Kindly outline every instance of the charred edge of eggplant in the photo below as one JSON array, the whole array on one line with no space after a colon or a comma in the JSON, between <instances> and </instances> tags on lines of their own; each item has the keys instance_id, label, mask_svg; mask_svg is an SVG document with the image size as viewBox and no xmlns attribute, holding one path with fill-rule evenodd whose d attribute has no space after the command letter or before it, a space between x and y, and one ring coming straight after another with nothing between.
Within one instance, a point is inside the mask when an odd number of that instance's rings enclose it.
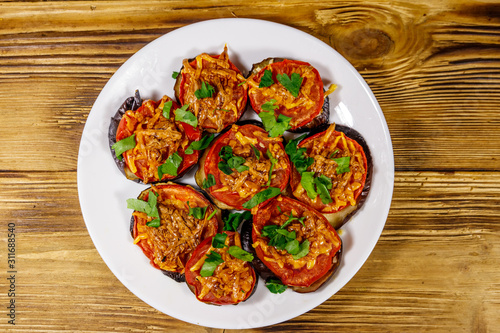
<instances>
[{"instance_id":1,"label":"charred edge of eggplant","mask_svg":"<svg viewBox=\"0 0 500 333\"><path fill-rule=\"evenodd\" d=\"M300 127L298 127L294 129L290 129L287 131L294 133L302 133L310 131L314 129L322 126L329 123L330 114L329 105L329 98L330 97L326 96L324 98L324 102L322 107L322 111L314 118L311 121L304 125Z\"/></svg>"},{"instance_id":2,"label":"charred edge of eggplant","mask_svg":"<svg viewBox=\"0 0 500 333\"><path fill-rule=\"evenodd\" d=\"M257 255L255 250L252 245L253 243L252 236L253 220L247 220L242 224L241 231L241 240L243 249L248 252L252 254L254 258L251 263L253 267L257 274L265 280L267 280L270 278L277 278L273 272L259 259Z\"/></svg>"},{"instance_id":3,"label":"charred edge of eggplant","mask_svg":"<svg viewBox=\"0 0 500 333\"><path fill-rule=\"evenodd\" d=\"M256 74L262 70L268 65L274 63L281 62L285 60L285 58L275 57L270 57L263 60L258 63L253 64L251 69L249 73L248 74L247 78L254 74ZM291 60L293 59L289 59L287 60Z\"/></svg>"},{"instance_id":4,"label":"charred edge of eggplant","mask_svg":"<svg viewBox=\"0 0 500 333\"><path fill-rule=\"evenodd\" d=\"M300 293L307 293L316 291L332 279L340 265L342 259L343 253L342 251L343 247L343 243L341 243L341 247L332 259L333 263L332 261L332 266L326 274L321 277L308 287L289 287L294 291Z\"/></svg>"},{"instance_id":5,"label":"charred edge of eggplant","mask_svg":"<svg viewBox=\"0 0 500 333\"><path fill-rule=\"evenodd\" d=\"M366 200L368 195L371 188L371 184L373 171L373 162L370 150L367 143L362 135L357 131L352 128L342 125L336 125L335 130L342 132L348 137L354 140L363 148L367 161L367 173L364 187L358 199L357 207L354 211L347 215L342 224L343 225L353 217L356 213L362 207Z\"/></svg>"},{"instance_id":6,"label":"charred edge of eggplant","mask_svg":"<svg viewBox=\"0 0 500 333\"><path fill-rule=\"evenodd\" d=\"M127 98L118 109L114 116L110 120L110 125L108 131L108 136L109 146L112 157L120 171L126 178L138 183L142 182L138 179L130 179L125 171L126 165L124 161L117 158L114 150L112 147L116 142L116 133L121 120L126 111L131 110L136 111L142 104L142 100L138 90L136 90L135 95Z\"/></svg>"}]
</instances>

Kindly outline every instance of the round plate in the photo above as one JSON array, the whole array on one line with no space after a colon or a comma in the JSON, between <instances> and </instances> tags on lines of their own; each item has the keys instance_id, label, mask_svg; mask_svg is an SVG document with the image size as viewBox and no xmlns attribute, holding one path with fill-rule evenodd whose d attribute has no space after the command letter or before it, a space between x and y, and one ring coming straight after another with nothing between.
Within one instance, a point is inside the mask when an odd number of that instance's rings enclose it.
<instances>
[{"instance_id":1,"label":"round plate","mask_svg":"<svg viewBox=\"0 0 500 333\"><path fill-rule=\"evenodd\" d=\"M331 297L353 277L371 253L383 229L391 203L394 179L394 160L389 131L382 112L370 89L356 70L341 56L327 44L299 30L271 22L249 19L219 19L197 23L177 29L155 40L139 51L121 66L101 91L88 117L81 140L78 162L78 189L81 208L88 231L100 255L113 273L135 295L161 312L187 322L209 327L231 329L260 327L283 322L309 311ZM339 86L330 96L330 121L353 127L365 137L373 157L374 171L371 191L363 208L339 231L344 243L342 262L334 277L317 291L309 294L301 294L288 290L281 295L270 294L261 279L254 295L245 302L235 306L212 306L199 302L184 283L177 283L152 267L138 246L134 245L128 228L132 211L126 207L126 199L135 198L148 185L138 184L124 178L113 161L108 144L107 133L111 118L123 101L138 88L143 98L158 100L164 95L174 97L172 72L180 70L184 58L192 58L201 53L220 54L227 43L230 59L247 74L253 64L269 57L281 57L307 61L317 68L326 86L333 83ZM192 171L179 181L195 185ZM248 109L244 118L255 118L255 113Z\"/></svg>"}]
</instances>

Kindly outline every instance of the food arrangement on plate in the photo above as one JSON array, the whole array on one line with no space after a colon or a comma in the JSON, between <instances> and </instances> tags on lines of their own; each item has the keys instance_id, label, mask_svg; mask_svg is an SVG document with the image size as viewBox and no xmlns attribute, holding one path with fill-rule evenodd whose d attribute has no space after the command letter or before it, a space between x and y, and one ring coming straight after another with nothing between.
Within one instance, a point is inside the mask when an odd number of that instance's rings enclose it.
<instances>
[{"instance_id":1,"label":"food arrangement on plate","mask_svg":"<svg viewBox=\"0 0 500 333\"><path fill-rule=\"evenodd\" d=\"M253 65L247 78L230 60L226 46L220 55L201 54L183 61L180 71L175 73L175 100L166 95L158 101L144 100L138 91L124 102L111 120L109 131L109 144L115 163L126 178L152 186L127 201L127 207L133 210L130 226L131 242L139 246L153 266L178 282L185 282L199 301L214 305L237 304L250 298L255 291L259 275L266 282L266 286L272 293L280 293L289 288L299 293L313 292L334 276L342 258L342 241L336 231L362 207L370 189L373 164L368 146L360 133L351 128L329 123L329 95L335 92L335 84L325 88L317 69L305 61L279 58L269 58ZM186 174L194 165L198 166L195 177L198 188L172 182ZM255 112L261 121L239 121L244 112ZM310 132L286 141L284 135L286 131L294 133Z\"/></svg>"}]
</instances>

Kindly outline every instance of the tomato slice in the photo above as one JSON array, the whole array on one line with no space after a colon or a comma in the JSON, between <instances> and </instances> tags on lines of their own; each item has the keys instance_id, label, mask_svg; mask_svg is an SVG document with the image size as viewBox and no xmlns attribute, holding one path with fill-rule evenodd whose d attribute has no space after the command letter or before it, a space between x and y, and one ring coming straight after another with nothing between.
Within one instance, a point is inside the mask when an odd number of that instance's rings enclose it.
<instances>
[{"instance_id":1,"label":"tomato slice","mask_svg":"<svg viewBox=\"0 0 500 333\"><path fill-rule=\"evenodd\" d=\"M220 213L212 215L217 209L200 193L190 187L171 183L155 185L143 191L138 198L147 202L150 193L158 194L157 205L160 217L160 227L153 227L146 224L154 219L139 211L134 211L133 218L132 236L134 239L134 243L138 245L154 267L169 272L184 273L185 266L195 249L203 240L211 237L216 234L221 224ZM204 216L201 220L189 214L189 208L206 207Z\"/></svg>"},{"instance_id":2,"label":"tomato slice","mask_svg":"<svg viewBox=\"0 0 500 333\"><path fill-rule=\"evenodd\" d=\"M262 106L273 99L277 102L273 104L279 107L274 110L276 117L279 113L292 118L290 121L291 131L306 125L319 115L322 111L324 101L324 97L323 83L318 71L307 62L286 59L278 62L273 62L269 64L250 76L247 81L249 85L249 99L253 109L258 114L263 111ZM299 92L297 97L293 96L291 92L282 84L278 80L276 76L286 74L290 79L293 73L299 74L302 79ZM262 79L266 71L271 71L273 83L269 86L265 87L259 87Z\"/></svg>"},{"instance_id":3,"label":"tomato slice","mask_svg":"<svg viewBox=\"0 0 500 333\"><path fill-rule=\"evenodd\" d=\"M237 304L249 298L254 291L257 280L255 272L250 263L234 257L228 253L229 246L237 246L241 248L240 235L236 232L225 231L226 237L225 247L216 249L212 247L212 241L213 237L206 239L198 246L186 266L186 281L195 294L198 300L206 303L218 305ZM200 272L206 257L212 251L218 253L224 262L218 265L212 276L202 277Z\"/></svg>"},{"instance_id":4,"label":"tomato slice","mask_svg":"<svg viewBox=\"0 0 500 333\"><path fill-rule=\"evenodd\" d=\"M175 121L175 111L178 107L177 103L165 95L160 101L146 100L136 111L128 110L122 117L116 131L116 142L135 134L136 147L123 153L126 169L126 174L139 179L146 183L152 183L174 179L179 177L197 163L199 155L199 150L189 155L184 152L191 142L201 139L201 132L190 125L182 122ZM183 159L177 170L177 175L164 174L160 181L157 168L175 153ZM172 103L168 120L163 115L163 110L165 103Z\"/></svg>"},{"instance_id":5,"label":"tomato slice","mask_svg":"<svg viewBox=\"0 0 500 333\"><path fill-rule=\"evenodd\" d=\"M323 175L332 180L332 188L328 191L333 202L324 204L319 195L313 199L309 197L301 182L302 177L294 166L293 169L290 182L293 195L298 199L324 214L333 214L345 210L354 211L354 209L359 209L358 205L360 197L365 188L367 177L371 176L370 169L371 165L368 164L367 155L364 148L355 140L349 137L343 132L335 130L335 124L332 124L327 130L313 135L305 139L298 144L298 148L306 148L305 156L313 158L315 162L306 170L309 172L314 172L315 177ZM340 158L349 158L348 163L349 171L345 172L337 169Z\"/></svg>"},{"instance_id":6,"label":"tomato slice","mask_svg":"<svg viewBox=\"0 0 500 333\"><path fill-rule=\"evenodd\" d=\"M341 247L341 240L337 233L322 214L299 201L281 195L271 200L266 206L259 209L253 219L252 238L255 251L259 259L286 285L294 287L308 287L330 272L335 262L335 258ZM275 226L282 230L295 233L296 240L300 243L309 242L309 250L303 257L294 259L293 255L289 253L287 249L281 249L274 244L278 241L264 231L271 226Z\"/></svg>"},{"instance_id":7,"label":"tomato slice","mask_svg":"<svg viewBox=\"0 0 500 333\"><path fill-rule=\"evenodd\" d=\"M247 84L241 72L229 59L226 46L220 55L209 55L205 53L198 55L193 61L184 60L182 70L178 76L175 89L177 98L182 105L189 104L189 108L196 116L201 129L211 132L220 132L225 128L238 120L246 109L247 99ZM196 96L197 92L202 86L208 84L214 90L208 95Z\"/></svg>"},{"instance_id":8,"label":"tomato slice","mask_svg":"<svg viewBox=\"0 0 500 333\"><path fill-rule=\"evenodd\" d=\"M217 137L201 159L201 165L197 174L197 180L202 187L201 183L210 173L215 179L215 185L208 188L209 194L218 201L228 206L223 208L242 209L251 210L243 207L245 203L257 194L269 187L275 187L283 191L288 184L291 168L289 159L284 150L281 138L270 138L265 130L253 124L247 124L242 126L234 125L226 132ZM248 166L248 170L240 172L234 169L232 174L228 175L219 168L219 163L225 162L220 153L224 146L230 146L233 155L244 159L244 166ZM273 164L268 154L272 154L273 158L278 161ZM269 174L271 170L271 179L269 183ZM198 177L201 172L204 177Z\"/></svg>"}]
</instances>

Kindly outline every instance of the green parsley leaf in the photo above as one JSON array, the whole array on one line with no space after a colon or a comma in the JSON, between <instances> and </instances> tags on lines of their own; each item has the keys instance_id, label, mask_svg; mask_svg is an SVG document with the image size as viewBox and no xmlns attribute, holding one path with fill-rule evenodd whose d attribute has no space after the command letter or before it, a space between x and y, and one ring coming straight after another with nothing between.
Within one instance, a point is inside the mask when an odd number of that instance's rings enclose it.
<instances>
[{"instance_id":1,"label":"green parsley leaf","mask_svg":"<svg viewBox=\"0 0 500 333\"><path fill-rule=\"evenodd\" d=\"M280 280L276 279L270 279L266 281L266 286L270 292L276 294L280 294L284 292L287 288L287 286L283 284Z\"/></svg>"},{"instance_id":2,"label":"green parsley leaf","mask_svg":"<svg viewBox=\"0 0 500 333\"><path fill-rule=\"evenodd\" d=\"M234 257L244 261L251 262L254 258L254 256L250 253L237 246L230 246L228 250L228 253Z\"/></svg>"},{"instance_id":3,"label":"green parsley leaf","mask_svg":"<svg viewBox=\"0 0 500 333\"><path fill-rule=\"evenodd\" d=\"M221 256L221 255L216 252L212 251L210 253L205 256L208 258L206 258L204 263L201 269L200 274L203 278L204 277L212 276L214 272L218 265L223 263L224 261Z\"/></svg>"},{"instance_id":4,"label":"green parsley leaf","mask_svg":"<svg viewBox=\"0 0 500 333\"><path fill-rule=\"evenodd\" d=\"M227 163L230 168L232 168L236 169L240 173L249 169L249 167L242 164L246 162L246 160L242 157L238 156L234 156L228 160Z\"/></svg>"},{"instance_id":5,"label":"green parsley leaf","mask_svg":"<svg viewBox=\"0 0 500 333\"><path fill-rule=\"evenodd\" d=\"M286 244L285 249L289 254L296 255L299 251L300 249L300 245L298 240L294 239L295 240L290 241Z\"/></svg>"},{"instance_id":6,"label":"green parsley leaf","mask_svg":"<svg viewBox=\"0 0 500 333\"><path fill-rule=\"evenodd\" d=\"M269 149L266 152L271 162L271 166L269 171L268 178L267 186L269 186L271 185L272 175L273 170L275 166L278 161L278 159L273 157L273 156Z\"/></svg>"},{"instance_id":7,"label":"green parsley leaf","mask_svg":"<svg viewBox=\"0 0 500 333\"><path fill-rule=\"evenodd\" d=\"M275 83L272 77L272 72L273 71L265 69L267 70L264 70L264 73L259 84L259 88L268 87Z\"/></svg>"},{"instance_id":8,"label":"green parsley leaf","mask_svg":"<svg viewBox=\"0 0 500 333\"><path fill-rule=\"evenodd\" d=\"M216 209L207 217L207 221L211 220L215 215L217 213L217 209Z\"/></svg>"},{"instance_id":9,"label":"green parsley leaf","mask_svg":"<svg viewBox=\"0 0 500 333\"><path fill-rule=\"evenodd\" d=\"M350 162L350 157L348 156L344 157L338 158L333 158L333 159L337 164L336 173L339 174L347 172L351 171L350 170L349 166Z\"/></svg>"},{"instance_id":10,"label":"green parsley leaf","mask_svg":"<svg viewBox=\"0 0 500 333\"><path fill-rule=\"evenodd\" d=\"M212 246L215 248L223 248L228 246L225 243L227 236L227 234L225 233L217 233L212 239Z\"/></svg>"},{"instance_id":11,"label":"green parsley leaf","mask_svg":"<svg viewBox=\"0 0 500 333\"><path fill-rule=\"evenodd\" d=\"M194 94L197 99L207 98L212 97L215 92L215 91L214 87L209 84L210 83L202 82L201 87L200 89L196 90Z\"/></svg>"},{"instance_id":12,"label":"green parsley leaf","mask_svg":"<svg viewBox=\"0 0 500 333\"><path fill-rule=\"evenodd\" d=\"M113 144L111 148L115 150L115 154L117 158L122 159L122 154L126 151L135 148L136 144L135 137L135 133L130 136L119 141L114 144Z\"/></svg>"},{"instance_id":13,"label":"green parsley leaf","mask_svg":"<svg viewBox=\"0 0 500 333\"><path fill-rule=\"evenodd\" d=\"M302 140L307 134L305 134L297 138L288 142L285 148L285 152L289 155L291 161L295 166L298 172L301 174L310 166L314 163L314 159L310 157L306 157L305 153L307 148L298 148L298 142Z\"/></svg>"},{"instance_id":14,"label":"green parsley leaf","mask_svg":"<svg viewBox=\"0 0 500 333\"><path fill-rule=\"evenodd\" d=\"M158 172L158 176L160 180L162 179L164 174L167 174L173 176L177 176L177 171L179 167L183 160L177 152L175 152L175 153L168 157L164 164L160 165L157 170Z\"/></svg>"},{"instance_id":15,"label":"green parsley leaf","mask_svg":"<svg viewBox=\"0 0 500 333\"><path fill-rule=\"evenodd\" d=\"M262 111L270 112L273 111L279 107L279 106L274 103L278 103L277 102L275 99L271 99L271 100L264 103L263 103L261 107Z\"/></svg>"},{"instance_id":16,"label":"green parsley leaf","mask_svg":"<svg viewBox=\"0 0 500 333\"><path fill-rule=\"evenodd\" d=\"M230 213L227 218L227 219L224 220L224 226L223 230L230 231L236 231L241 223L246 220L250 220L252 217L251 213L248 211L246 211L242 213Z\"/></svg>"},{"instance_id":17,"label":"green parsley leaf","mask_svg":"<svg viewBox=\"0 0 500 333\"><path fill-rule=\"evenodd\" d=\"M252 144L250 144L255 155L257 159L258 160L260 161L261 152Z\"/></svg>"},{"instance_id":18,"label":"green parsley leaf","mask_svg":"<svg viewBox=\"0 0 500 333\"><path fill-rule=\"evenodd\" d=\"M270 137L276 137L283 134L286 130L290 129L289 123L292 118L279 114L276 120L274 110L270 110L269 112L261 112L258 114L262 121L265 129L269 134Z\"/></svg>"},{"instance_id":19,"label":"green parsley leaf","mask_svg":"<svg viewBox=\"0 0 500 333\"><path fill-rule=\"evenodd\" d=\"M209 188L215 185L216 185L216 181L214 175L209 173L208 175L207 173L207 178L203 180L202 187L204 189Z\"/></svg>"},{"instance_id":20,"label":"green parsley leaf","mask_svg":"<svg viewBox=\"0 0 500 333\"><path fill-rule=\"evenodd\" d=\"M218 164L218 166L219 170L220 170L227 175L231 175L233 173L232 169L228 166L227 162L221 161Z\"/></svg>"},{"instance_id":21,"label":"green parsley leaf","mask_svg":"<svg viewBox=\"0 0 500 333\"><path fill-rule=\"evenodd\" d=\"M172 74L172 78L174 79L178 79L177 78L180 73L176 71L175 70Z\"/></svg>"},{"instance_id":22,"label":"green parsley leaf","mask_svg":"<svg viewBox=\"0 0 500 333\"><path fill-rule=\"evenodd\" d=\"M166 119L170 119L170 111L173 103L171 100L164 103L163 107L162 114Z\"/></svg>"},{"instance_id":23,"label":"green parsley leaf","mask_svg":"<svg viewBox=\"0 0 500 333\"><path fill-rule=\"evenodd\" d=\"M281 192L282 191L278 188L272 187L268 187L268 188L256 194L249 200L242 205L242 207L246 209L250 209L269 199L274 197L280 194Z\"/></svg>"},{"instance_id":24,"label":"green parsley leaf","mask_svg":"<svg viewBox=\"0 0 500 333\"><path fill-rule=\"evenodd\" d=\"M329 157L331 159L332 159L334 155L338 153L338 152L341 150L337 149L331 153Z\"/></svg>"},{"instance_id":25,"label":"green parsley leaf","mask_svg":"<svg viewBox=\"0 0 500 333\"><path fill-rule=\"evenodd\" d=\"M288 216L288 220L281 226L281 228L285 228L287 226L292 222L295 221L299 221L304 227L304 223L303 221L305 220L305 216L301 217L302 218L295 217L291 214L292 215ZM279 209L279 205L277 208ZM287 216L286 214L283 215Z\"/></svg>"},{"instance_id":26,"label":"green parsley leaf","mask_svg":"<svg viewBox=\"0 0 500 333\"><path fill-rule=\"evenodd\" d=\"M192 126L196 128L198 125L198 120L195 115L191 112L186 109L189 107L189 103L182 106L182 107L175 110L175 120L178 121L183 122Z\"/></svg>"},{"instance_id":27,"label":"green parsley leaf","mask_svg":"<svg viewBox=\"0 0 500 333\"><path fill-rule=\"evenodd\" d=\"M295 260L299 259L305 256L309 253L309 248L310 244L309 240L305 239L300 245L298 253L294 255L292 255L292 258Z\"/></svg>"},{"instance_id":28,"label":"green parsley leaf","mask_svg":"<svg viewBox=\"0 0 500 333\"><path fill-rule=\"evenodd\" d=\"M194 150L201 150L206 149L216 136L212 134L204 136L201 140L191 142L191 143L187 148L186 147L185 154L190 155L194 153Z\"/></svg>"},{"instance_id":29,"label":"green parsley leaf","mask_svg":"<svg viewBox=\"0 0 500 333\"><path fill-rule=\"evenodd\" d=\"M229 175L233 173L232 169L236 169L236 171L241 172L248 170L250 167L243 165L246 161L243 157L237 156L233 156L232 149L230 146L223 146L219 154L221 161L219 161L218 166L219 170L220 170L226 174Z\"/></svg>"},{"instance_id":30,"label":"green parsley leaf","mask_svg":"<svg viewBox=\"0 0 500 333\"><path fill-rule=\"evenodd\" d=\"M290 78L286 73L282 73L284 74L277 74L277 78L278 82L282 84L294 97L298 97L298 96L303 79L298 73L292 73Z\"/></svg>"},{"instance_id":31,"label":"green parsley leaf","mask_svg":"<svg viewBox=\"0 0 500 333\"><path fill-rule=\"evenodd\" d=\"M303 172L301 175L301 183L302 187L306 190L307 194L310 199L314 200L317 196L318 195L315 189L314 182L314 172Z\"/></svg>"},{"instance_id":32,"label":"green parsley leaf","mask_svg":"<svg viewBox=\"0 0 500 333\"><path fill-rule=\"evenodd\" d=\"M188 215L190 215L197 219L203 219L207 210L208 206L202 207L190 207L189 202L188 200L187 204L189 208L189 212Z\"/></svg>"},{"instance_id":33,"label":"green parsley leaf","mask_svg":"<svg viewBox=\"0 0 500 333\"><path fill-rule=\"evenodd\" d=\"M223 146L220 151L219 153L219 157L223 160L227 162L233 155L232 149L231 146Z\"/></svg>"},{"instance_id":34,"label":"green parsley leaf","mask_svg":"<svg viewBox=\"0 0 500 333\"><path fill-rule=\"evenodd\" d=\"M155 218L151 221L147 222L146 225L152 227L159 227L160 225L159 213L157 207L157 199L158 195L151 191L149 191L148 196L148 200L147 202L143 200L139 199L132 199L134 198L127 199L127 208L146 213L147 216Z\"/></svg>"}]
</instances>

